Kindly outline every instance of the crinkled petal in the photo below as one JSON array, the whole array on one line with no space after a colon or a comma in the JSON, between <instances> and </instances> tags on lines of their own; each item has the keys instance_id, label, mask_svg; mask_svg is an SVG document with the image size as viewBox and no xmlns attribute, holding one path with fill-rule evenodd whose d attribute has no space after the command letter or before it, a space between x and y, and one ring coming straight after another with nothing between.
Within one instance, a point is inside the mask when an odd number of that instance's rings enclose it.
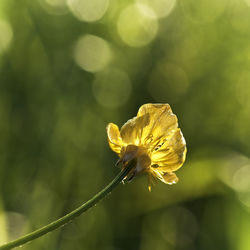
<instances>
[{"instance_id":1,"label":"crinkled petal","mask_svg":"<svg viewBox=\"0 0 250 250\"><path fill-rule=\"evenodd\" d=\"M176 184L178 182L178 178L175 173L169 172L167 172L163 174L161 179L160 180L167 184Z\"/></svg>"},{"instance_id":2,"label":"crinkled petal","mask_svg":"<svg viewBox=\"0 0 250 250\"><path fill-rule=\"evenodd\" d=\"M121 151L122 145L123 147L123 142L120 134L119 129L117 125L113 123L109 123L107 127L108 142L111 149L119 155Z\"/></svg>"},{"instance_id":3,"label":"crinkled petal","mask_svg":"<svg viewBox=\"0 0 250 250\"><path fill-rule=\"evenodd\" d=\"M180 129L179 128L175 130L175 131L171 138L167 139L161 147L157 150L153 152L151 156L152 164L156 164L158 165L158 169L165 172L170 172L175 171L180 168L183 164L185 160L186 156L186 143L184 138Z\"/></svg>"},{"instance_id":4,"label":"crinkled petal","mask_svg":"<svg viewBox=\"0 0 250 250\"><path fill-rule=\"evenodd\" d=\"M123 142L127 144L141 145L141 136L143 131L145 127L147 127L150 121L149 120L150 118L148 114L146 114L140 117L135 117L129 120L122 126L121 131L120 131Z\"/></svg>"},{"instance_id":5,"label":"crinkled petal","mask_svg":"<svg viewBox=\"0 0 250 250\"><path fill-rule=\"evenodd\" d=\"M163 182L167 184L176 184L178 182L178 178L175 173L171 172L164 172L160 171L157 169L152 169L152 171L151 171L153 175L154 176L159 179Z\"/></svg>"},{"instance_id":6,"label":"crinkled petal","mask_svg":"<svg viewBox=\"0 0 250 250\"><path fill-rule=\"evenodd\" d=\"M165 138L171 137L173 133L178 126L178 122L177 118L173 113L171 109L169 104L145 104L140 107L138 112L137 117L143 117L148 116L149 121L146 126L144 126L140 136L142 144L148 145L150 152L156 148L164 142Z\"/></svg>"}]
</instances>

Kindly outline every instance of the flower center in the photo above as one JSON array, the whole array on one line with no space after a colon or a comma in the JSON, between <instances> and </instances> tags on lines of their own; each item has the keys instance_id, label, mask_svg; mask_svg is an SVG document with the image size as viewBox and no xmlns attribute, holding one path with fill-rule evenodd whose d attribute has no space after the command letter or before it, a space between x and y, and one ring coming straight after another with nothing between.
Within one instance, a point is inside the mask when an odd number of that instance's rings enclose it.
<instances>
[{"instance_id":1,"label":"flower center","mask_svg":"<svg viewBox=\"0 0 250 250\"><path fill-rule=\"evenodd\" d=\"M132 144L122 148L121 152L121 156L119 162L121 162L123 163L123 167L126 167L127 163L133 159L136 159L137 163L135 167L131 170L130 174L131 174L130 180L137 175L143 172L148 170L151 164L151 160L148 154L148 152L146 148L142 146L139 146L133 145Z\"/></svg>"}]
</instances>

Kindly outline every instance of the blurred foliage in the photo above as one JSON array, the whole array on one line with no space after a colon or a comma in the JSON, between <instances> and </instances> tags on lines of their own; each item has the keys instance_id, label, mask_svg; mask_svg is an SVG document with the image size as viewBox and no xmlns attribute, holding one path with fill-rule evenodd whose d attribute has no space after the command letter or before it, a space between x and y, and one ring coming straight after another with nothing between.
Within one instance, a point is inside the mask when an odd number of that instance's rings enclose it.
<instances>
[{"instance_id":1,"label":"blurred foliage","mask_svg":"<svg viewBox=\"0 0 250 250\"><path fill-rule=\"evenodd\" d=\"M249 128L250 90L250 0L142 0L126 1L104 0L0 0L0 9L0 243L6 242L48 223L80 205L107 184L120 171L114 167L116 156L108 147L105 128L110 121L121 125L136 114L138 107L145 103L169 103L179 119L179 123L187 142L188 150L187 161L178 172L180 180L177 185L169 186L159 182L149 194L146 180L143 176L124 186L120 186L105 200L70 224L23 247L23 249L55 249L152 250L222 249L243 250L250 248L249 232L250 228L250 132Z\"/></svg>"}]
</instances>

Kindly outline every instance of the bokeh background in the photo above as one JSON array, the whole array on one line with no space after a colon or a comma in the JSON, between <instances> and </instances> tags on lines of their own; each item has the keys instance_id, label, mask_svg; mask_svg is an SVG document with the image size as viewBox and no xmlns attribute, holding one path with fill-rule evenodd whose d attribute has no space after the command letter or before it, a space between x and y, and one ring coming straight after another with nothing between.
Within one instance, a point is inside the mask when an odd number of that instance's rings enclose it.
<instances>
[{"instance_id":1,"label":"bokeh background","mask_svg":"<svg viewBox=\"0 0 250 250\"><path fill-rule=\"evenodd\" d=\"M114 165L118 157L108 147L105 128L109 121L121 125L135 115L140 105L147 103L169 103L177 116L188 146L187 162L177 173L180 182L176 185L169 186L159 182L153 188L150 194L147 189L147 179L144 175L125 185L121 185L95 207L66 226L26 245L21 249L34 250L75 249L100 250L205 250L210 249L245 250L250 248L250 129L250 0L136 0L130 1L98 0L0 0L0 242L4 243L46 224L77 207L105 186L119 171Z\"/></svg>"}]
</instances>

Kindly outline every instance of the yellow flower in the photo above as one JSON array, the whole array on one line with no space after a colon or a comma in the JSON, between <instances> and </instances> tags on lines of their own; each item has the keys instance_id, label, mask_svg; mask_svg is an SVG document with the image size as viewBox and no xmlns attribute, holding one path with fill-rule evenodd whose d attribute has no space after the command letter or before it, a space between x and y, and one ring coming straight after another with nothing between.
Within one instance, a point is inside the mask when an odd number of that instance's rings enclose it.
<instances>
[{"instance_id":1,"label":"yellow flower","mask_svg":"<svg viewBox=\"0 0 250 250\"><path fill-rule=\"evenodd\" d=\"M118 126L113 123L108 124L107 129L108 141L111 149L118 154L120 158L118 163L122 163L122 167L125 168L128 162L135 158L137 162L135 167L130 171L128 179L130 180L139 174L146 172L149 177L149 192L151 189L151 176L155 177L168 184L172 184L177 183L178 179L174 172L182 166L186 157L186 143L182 133L178 125L177 117L173 113L169 104L144 104L139 109L137 116L127 121L122 127L120 132Z\"/></svg>"}]
</instances>

